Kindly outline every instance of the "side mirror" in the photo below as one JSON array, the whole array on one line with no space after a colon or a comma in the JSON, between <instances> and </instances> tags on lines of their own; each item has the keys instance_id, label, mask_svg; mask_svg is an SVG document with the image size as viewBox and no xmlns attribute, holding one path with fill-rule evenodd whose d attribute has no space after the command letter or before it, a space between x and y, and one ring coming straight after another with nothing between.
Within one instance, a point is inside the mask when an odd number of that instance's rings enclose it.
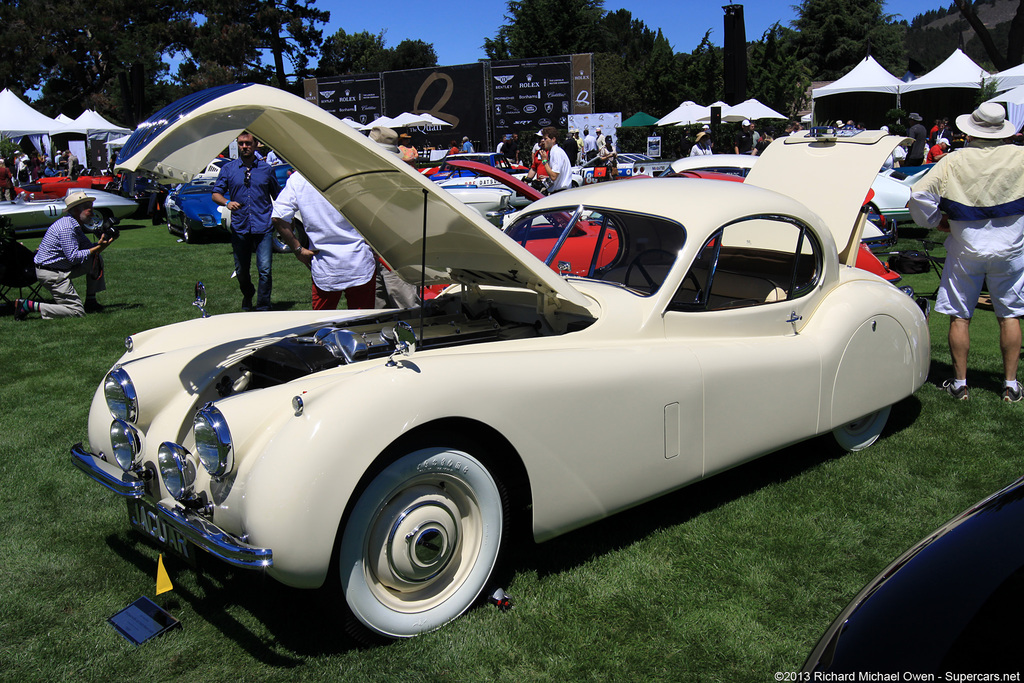
<instances>
[{"instance_id":1,"label":"side mirror","mask_svg":"<svg viewBox=\"0 0 1024 683\"><path fill-rule=\"evenodd\" d=\"M206 318L210 317L205 308L207 301L205 286L201 281L197 281L195 285L195 298L192 304L198 308L201 313L201 318Z\"/></svg>"}]
</instances>

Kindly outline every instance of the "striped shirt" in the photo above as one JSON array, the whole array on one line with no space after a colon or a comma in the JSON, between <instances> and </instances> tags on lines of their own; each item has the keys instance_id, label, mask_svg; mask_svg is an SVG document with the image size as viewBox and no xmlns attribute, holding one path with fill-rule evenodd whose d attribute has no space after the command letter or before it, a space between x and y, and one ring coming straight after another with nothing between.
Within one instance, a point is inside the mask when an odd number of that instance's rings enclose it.
<instances>
[{"instance_id":1,"label":"striped shirt","mask_svg":"<svg viewBox=\"0 0 1024 683\"><path fill-rule=\"evenodd\" d=\"M81 225L76 219L70 216L64 216L52 224L47 230L41 242L34 258L34 263L38 266L52 270L69 271L86 262L90 254L89 249L95 245L85 235Z\"/></svg>"}]
</instances>

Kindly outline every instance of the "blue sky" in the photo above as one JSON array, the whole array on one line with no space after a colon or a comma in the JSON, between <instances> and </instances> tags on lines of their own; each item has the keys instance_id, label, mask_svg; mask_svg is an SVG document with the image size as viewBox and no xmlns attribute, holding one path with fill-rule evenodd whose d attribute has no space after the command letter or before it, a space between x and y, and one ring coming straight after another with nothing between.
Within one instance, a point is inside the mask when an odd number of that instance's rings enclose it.
<instances>
[{"instance_id":1,"label":"blue sky","mask_svg":"<svg viewBox=\"0 0 1024 683\"><path fill-rule=\"evenodd\" d=\"M317 0L316 7L331 12L331 20L324 31L326 37L342 27L348 34L366 30L375 34L385 29L385 45L392 48L405 39L419 39L433 44L441 65L469 63L486 57L482 47L485 38L494 36L499 26L505 22L506 2L502 0L443 0L439 3L420 0L389 0L385 5L376 7L364 0ZM676 52L691 52L699 43L706 31L710 28L712 43L722 45L725 0L604 0L604 10L625 9L653 30L660 28ZM799 4L799 0L756 0L743 4L747 40L756 40L775 22L788 26L797 17L793 5ZM884 11L909 21L919 13L951 4L951 0L889 0Z\"/></svg>"}]
</instances>

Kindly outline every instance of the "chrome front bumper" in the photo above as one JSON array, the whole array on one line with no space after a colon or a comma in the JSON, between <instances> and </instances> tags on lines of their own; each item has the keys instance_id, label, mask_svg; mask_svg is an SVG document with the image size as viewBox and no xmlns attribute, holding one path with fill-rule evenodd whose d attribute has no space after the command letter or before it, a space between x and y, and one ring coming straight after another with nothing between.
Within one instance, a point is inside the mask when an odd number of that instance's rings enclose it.
<instances>
[{"instance_id":1,"label":"chrome front bumper","mask_svg":"<svg viewBox=\"0 0 1024 683\"><path fill-rule=\"evenodd\" d=\"M234 566L245 568L266 568L273 565L272 549L252 546L216 526L213 522L195 511L176 504L172 509L157 501L155 508L160 519L173 528L195 546ZM145 492L145 482L135 474L123 472L119 467L84 449L80 442L71 448L72 460L75 466L93 479L121 496L132 498L142 498Z\"/></svg>"}]
</instances>

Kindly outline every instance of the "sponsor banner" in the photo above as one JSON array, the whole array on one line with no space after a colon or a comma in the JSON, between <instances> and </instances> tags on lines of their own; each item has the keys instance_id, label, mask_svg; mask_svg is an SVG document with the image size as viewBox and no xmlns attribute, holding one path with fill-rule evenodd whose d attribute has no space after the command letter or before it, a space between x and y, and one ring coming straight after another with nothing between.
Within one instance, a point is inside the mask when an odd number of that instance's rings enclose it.
<instances>
[{"instance_id":1,"label":"sponsor banner","mask_svg":"<svg viewBox=\"0 0 1024 683\"><path fill-rule=\"evenodd\" d=\"M572 114L586 114L593 113L594 91L593 68L593 57L592 53L572 55L571 74L571 84Z\"/></svg>"},{"instance_id":2,"label":"sponsor banner","mask_svg":"<svg viewBox=\"0 0 1024 683\"><path fill-rule=\"evenodd\" d=\"M565 130L569 127L568 117L572 110L572 55L559 56L522 60L494 61L490 62L490 86L492 94L492 110L496 143L505 135L512 132L521 133L526 129L535 131L548 125Z\"/></svg>"},{"instance_id":3,"label":"sponsor banner","mask_svg":"<svg viewBox=\"0 0 1024 683\"><path fill-rule=\"evenodd\" d=\"M596 134L597 128L601 128L602 135L611 135L616 142L618 138L618 129L623 121L621 112L616 112L612 113L573 114L569 117L570 127L579 130L581 134L581 140L585 130L589 130L592 134Z\"/></svg>"},{"instance_id":4,"label":"sponsor banner","mask_svg":"<svg viewBox=\"0 0 1024 683\"><path fill-rule=\"evenodd\" d=\"M340 118L351 118L362 124L368 123L382 115L382 82L380 73L374 73L319 79L316 82L317 97L315 101L322 108ZM306 98L310 99L310 87L306 85Z\"/></svg>"},{"instance_id":5,"label":"sponsor banner","mask_svg":"<svg viewBox=\"0 0 1024 683\"><path fill-rule=\"evenodd\" d=\"M420 149L429 145L446 148L453 139L461 148L463 136L468 136L477 151L486 151L489 147L486 106L484 64L479 62L471 64L388 72L382 74L385 97L385 111L394 117L403 112L428 113L447 122L450 126L428 126L416 129L412 140Z\"/></svg>"}]
</instances>

